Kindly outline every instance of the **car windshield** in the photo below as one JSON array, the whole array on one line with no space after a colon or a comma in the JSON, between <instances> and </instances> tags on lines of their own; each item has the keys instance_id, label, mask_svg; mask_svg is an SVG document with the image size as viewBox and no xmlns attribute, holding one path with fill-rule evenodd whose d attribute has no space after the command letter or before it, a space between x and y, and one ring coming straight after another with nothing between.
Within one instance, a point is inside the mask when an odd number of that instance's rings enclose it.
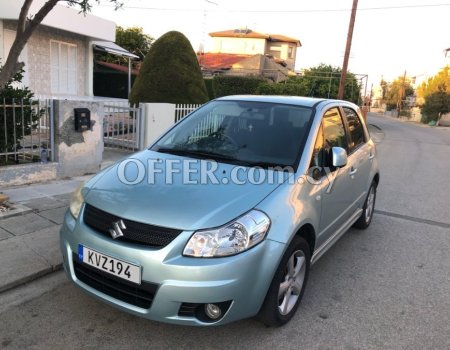
<instances>
[{"instance_id":1,"label":"car windshield","mask_svg":"<svg viewBox=\"0 0 450 350\"><path fill-rule=\"evenodd\" d=\"M295 166L295 164L307 133L312 115L312 109L308 107L271 103L243 101L213 101L200 108L180 122L151 148L155 151L203 159L212 159L220 161L251 166Z\"/></svg>"}]
</instances>

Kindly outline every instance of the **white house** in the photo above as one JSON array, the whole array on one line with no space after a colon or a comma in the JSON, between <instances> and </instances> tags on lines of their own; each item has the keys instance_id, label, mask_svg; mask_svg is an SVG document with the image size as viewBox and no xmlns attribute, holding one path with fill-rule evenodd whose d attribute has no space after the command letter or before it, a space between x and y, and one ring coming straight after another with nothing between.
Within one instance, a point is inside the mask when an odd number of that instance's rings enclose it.
<instances>
[{"instance_id":1,"label":"white house","mask_svg":"<svg viewBox=\"0 0 450 350\"><path fill-rule=\"evenodd\" d=\"M251 55L267 55L272 57L277 61L282 61L289 70L293 71L294 69L297 52L297 48L302 46L300 40L283 35L273 34L267 34L259 33L247 28L241 29L230 30L208 33L213 39L213 46L212 53Z\"/></svg>"},{"instance_id":2,"label":"white house","mask_svg":"<svg viewBox=\"0 0 450 350\"><path fill-rule=\"evenodd\" d=\"M84 15L79 13L79 9L58 5L45 17L41 24L32 35L21 54L20 61L25 63L25 73L23 83L31 88L36 96L51 97L74 96L93 96L93 50L100 50L132 58L136 56L114 44L116 26L114 22L89 14ZM5 62L15 37L18 18L23 1L0 0L0 65ZM46 0L34 0L30 9L30 14L36 13Z\"/></svg>"}]
</instances>

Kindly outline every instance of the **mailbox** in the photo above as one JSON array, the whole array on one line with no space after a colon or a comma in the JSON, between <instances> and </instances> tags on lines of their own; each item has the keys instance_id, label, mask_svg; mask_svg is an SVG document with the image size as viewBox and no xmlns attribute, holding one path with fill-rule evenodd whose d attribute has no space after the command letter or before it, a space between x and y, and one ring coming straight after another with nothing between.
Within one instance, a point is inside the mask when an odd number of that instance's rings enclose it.
<instances>
[{"instance_id":1,"label":"mailbox","mask_svg":"<svg viewBox=\"0 0 450 350\"><path fill-rule=\"evenodd\" d=\"M74 109L75 129L76 131L81 132L91 129L91 125L90 110L86 108L76 108Z\"/></svg>"}]
</instances>

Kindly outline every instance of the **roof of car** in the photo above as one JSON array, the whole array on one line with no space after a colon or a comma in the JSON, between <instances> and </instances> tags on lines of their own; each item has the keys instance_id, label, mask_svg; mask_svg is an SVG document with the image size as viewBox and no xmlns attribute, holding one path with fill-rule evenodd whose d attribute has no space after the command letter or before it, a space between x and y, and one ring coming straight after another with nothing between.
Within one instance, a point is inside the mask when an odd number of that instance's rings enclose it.
<instances>
[{"instance_id":1,"label":"roof of car","mask_svg":"<svg viewBox=\"0 0 450 350\"><path fill-rule=\"evenodd\" d=\"M299 105L307 107L312 107L316 105L321 102L326 101L326 99L314 98L309 97L291 96L282 96L260 95L232 95L218 98L217 100L226 101L241 101L262 102L277 103L282 104Z\"/></svg>"}]
</instances>

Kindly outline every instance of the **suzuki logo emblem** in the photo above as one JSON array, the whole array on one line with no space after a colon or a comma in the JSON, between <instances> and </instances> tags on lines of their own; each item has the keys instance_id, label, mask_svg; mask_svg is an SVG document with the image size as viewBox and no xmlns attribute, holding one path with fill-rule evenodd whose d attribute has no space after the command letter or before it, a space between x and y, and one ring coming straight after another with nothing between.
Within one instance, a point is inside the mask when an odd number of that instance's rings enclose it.
<instances>
[{"instance_id":1,"label":"suzuki logo emblem","mask_svg":"<svg viewBox=\"0 0 450 350\"><path fill-rule=\"evenodd\" d=\"M121 220L118 221L113 223L113 228L109 230L109 232L112 238L115 239L124 236L122 230L126 229L126 227L123 221Z\"/></svg>"}]
</instances>

